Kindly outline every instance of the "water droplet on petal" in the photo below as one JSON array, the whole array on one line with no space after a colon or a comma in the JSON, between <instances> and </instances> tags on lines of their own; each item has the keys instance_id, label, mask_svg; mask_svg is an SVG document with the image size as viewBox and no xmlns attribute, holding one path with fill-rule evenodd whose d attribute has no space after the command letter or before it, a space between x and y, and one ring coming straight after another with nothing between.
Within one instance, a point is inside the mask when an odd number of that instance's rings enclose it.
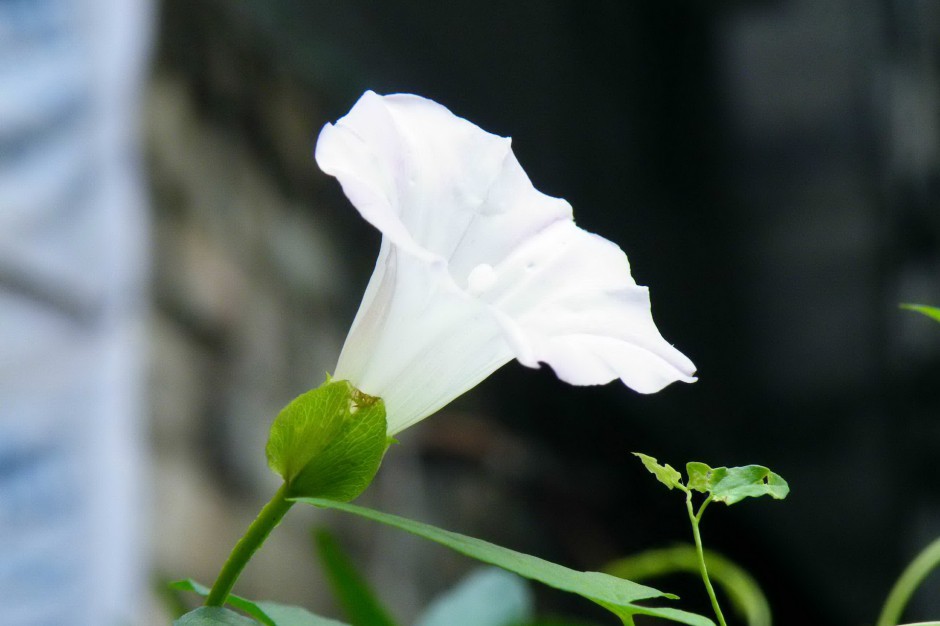
<instances>
[{"instance_id":1,"label":"water droplet on petal","mask_svg":"<svg viewBox=\"0 0 940 626\"><path fill-rule=\"evenodd\" d=\"M478 265L471 270L467 278L467 288L470 293L475 294L481 293L489 289L495 284L497 277L496 271L491 265L484 263Z\"/></svg>"}]
</instances>

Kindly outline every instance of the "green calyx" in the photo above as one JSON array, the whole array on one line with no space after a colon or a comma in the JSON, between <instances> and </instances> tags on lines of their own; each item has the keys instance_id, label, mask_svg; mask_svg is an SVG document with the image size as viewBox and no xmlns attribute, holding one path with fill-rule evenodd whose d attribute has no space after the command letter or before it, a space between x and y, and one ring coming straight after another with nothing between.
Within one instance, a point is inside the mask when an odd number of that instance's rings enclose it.
<instances>
[{"instance_id":1,"label":"green calyx","mask_svg":"<svg viewBox=\"0 0 940 626\"><path fill-rule=\"evenodd\" d=\"M280 412L271 427L266 452L269 466L284 479L287 486L287 497L319 497L348 502L357 497L373 480L389 443L383 399L362 393L348 381L328 379L324 384L297 397Z\"/></svg>"}]
</instances>

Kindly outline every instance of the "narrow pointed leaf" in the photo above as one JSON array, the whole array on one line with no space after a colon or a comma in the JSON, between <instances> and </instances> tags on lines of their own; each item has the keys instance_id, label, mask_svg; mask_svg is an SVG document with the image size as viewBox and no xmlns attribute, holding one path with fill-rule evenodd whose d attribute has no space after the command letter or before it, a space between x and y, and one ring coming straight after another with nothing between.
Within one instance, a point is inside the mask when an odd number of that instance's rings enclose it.
<instances>
[{"instance_id":1,"label":"narrow pointed leaf","mask_svg":"<svg viewBox=\"0 0 940 626\"><path fill-rule=\"evenodd\" d=\"M936 321L940 322L940 308L925 305L913 304L909 304L905 303L900 305L900 308L913 311L918 312Z\"/></svg>"},{"instance_id":2,"label":"narrow pointed leaf","mask_svg":"<svg viewBox=\"0 0 940 626\"><path fill-rule=\"evenodd\" d=\"M667 486L670 490L674 488L684 489L681 478L681 474L668 464L664 465L658 463L657 459L642 453L632 453L638 457L646 468L651 473L662 483Z\"/></svg>"},{"instance_id":3,"label":"narrow pointed leaf","mask_svg":"<svg viewBox=\"0 0 940 626\"><path fill-rule=\"evenodd\" d=\"M342 550L332 534L325 530L318 530L314 536L315 546L335 595L346 616L353 624L373 626L392 626L396 624L368 584L355 568L351 561Z\"/></svg>"},{"instance_id":4,"label":"narrow pointed leaf","mask_svg":"<svg viewBox=\"0 0 940 626\"><path fill-rule=\"evenodd\" d=\"M640 614L661 617L692 626L714 626L713 622L705 617L673 609L641 606L635 603L639 601L662 598L676 599L674 595L664 593L652 588L599 572L581 572L529 555L495 545L491 543L404 518L372 510L364 507L317 498L298 498L297 501L320 507L338 510L357 515L413 534L448 547L467 556L499 567L555 588L580 595L612 611L627 623L632 623L632 615Z\"/></svg>"}]
</instances>

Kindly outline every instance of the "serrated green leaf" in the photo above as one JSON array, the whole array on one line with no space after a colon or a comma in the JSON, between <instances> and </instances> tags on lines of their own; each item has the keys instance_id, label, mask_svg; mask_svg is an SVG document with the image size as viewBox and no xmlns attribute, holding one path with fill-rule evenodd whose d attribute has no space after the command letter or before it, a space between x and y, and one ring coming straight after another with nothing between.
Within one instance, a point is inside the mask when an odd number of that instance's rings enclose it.
<instances>
[{"instance_id":1,"label":"serrated green leaf","mask_svg":"<svg viewBox=\"0 0 940 626\"><path fill-rule=\"evenodd\" d=\"M686 468L688 478L687 487L702 493L708 492L711 488L712 468L705 463L697 462L688 462Z\"/></svg>"},{"instance_id":2,"label":"serrated green leaf","mask_svg":"<svg viewBox=\"0 0 940 626\"><path fill-rule=\"evenodd\" d=\"M173 622L174 626L258 626L258 622L249 618L240 615L230 610L219 607L199 607L193 611L189 612Z\"/></svg>"},{"instance_id":3,"label":"serrated green leaf","mask_svg":"<svg viewBox=\"0 0 940 626\"><path fill-rule=\"evenodd\" d=\"M266 626L349 626L346 624L316 615L300 607L290 606L272 602L256 602L230 593L225 600L227 604L248 614ZM191 579L186 579L170 583L171 587L178 590L193 592L203 597L209 596L209 588Z\"/></svg>"},{"instance_id":4,"label":"serrated green leaf","mask_svg":"<svg viewBox=\"0 0 940 626\"><path fill-rule=\"evenodd\" d=\"M332 534L325 530L318 530L314 536L315 546L326 571L328 580L347 618L354 624L367 624L371 626L395 626L395 622L379 601L376 595L342 550Z\"/></svg>"},{"instance_id":5,"label":"serrated green leaf","mask_svg":"<svg viewBox=\"0 0 940 626\"><path fill-rule=\"evenodd\" d=\"M657 459L645 454L634 452L633 454L639 458L648 471L654 475L660 482L667 486L670 490L674 488L685 489L681 479L681 474L668 464L664 465L659 464Z\"/></svg>"},{"instance_id":6,"label":"serrated green leaf","mask_svg":"<svg viewBox=\"0 0 940 626\"><path fill-rule=\"evenodd\" d=\"M329 380L321 386L298 396L281 411L272 425L266 449L269 466L284 478L290 496L318 496L343 501L353 500L371 483L387 448L385 409L383 400L362 393L346 381Z\"/></svg>"},{"instance_id":7,"label":"serrated green leaf","mask_svg":"<svg viewBox=\"0 0 940 626\"><path fill-rule=\"evenodd\" d=\"M759 497L767 495L775 499L783 499L789 494L789 487L787 483L782 477L763 466L755 465L728 468L722 467L712 469L710 491L714 500L730 505L749 497Z\"/></svg>"},{"instance_id":8,"label":"serrated green leaf","mask_svg":"<svg viewBox=\"0 0 940 626\"><path fill-rule=\"evenodd\" d=\"M913 311L918 312L940 323L940 308L924 305L904 303L900 305L900 308Z\"/></svg>"},{"instance_id":9,"label":"serrated green leaf","mask_svg":"<svg viewBox=\"0 0 940 626\"><path fill-rule=\"evenodd\" d=\"M504 569L555 588L580 595L608 609L617 615L626 623L632 623L632 616L637 614L661 617L692 626L714 626L713 622L706 617L674 609L640 606L634 602L652 599L676 597L646 586L598 572L581 572L487 542L411 520L358 506L319 498L298 498L297 501L320 507L338 510L357 515L410 533L440 544L467 556Z\"/></svg>"}]
</instances>

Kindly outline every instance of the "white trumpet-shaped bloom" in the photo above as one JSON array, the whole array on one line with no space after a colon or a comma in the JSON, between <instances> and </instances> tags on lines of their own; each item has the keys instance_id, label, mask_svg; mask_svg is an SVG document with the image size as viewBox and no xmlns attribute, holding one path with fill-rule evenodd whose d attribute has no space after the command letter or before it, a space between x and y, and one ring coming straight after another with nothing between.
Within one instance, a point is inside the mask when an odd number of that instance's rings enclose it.
<instances>
[{"instance_id":1,"label":"white trumpet-shaped bloom","mask_svg":"<svg viewBox=\"0 0 940 626\"><path fill-rule=\"evenodd\" d=\"M648 291L633 281L626 256L616 244L576 227L569 203L537 192L516 159L508 139L488 133L433 101L409 94L381 96L367 91L346 116L322 129L316 148L316 161L324 172L336 177L355 208L384 235L375 269L343 348L334 375L385 401L389 434L395 434L427 416L476 385L513 357L530 368L546 362L562 380L575 385L603 384L618 378L638 392L653 393L675 381L694 382L695 367L690 360L663 339L652 320Z\"/></svg>"}]
</instances>

